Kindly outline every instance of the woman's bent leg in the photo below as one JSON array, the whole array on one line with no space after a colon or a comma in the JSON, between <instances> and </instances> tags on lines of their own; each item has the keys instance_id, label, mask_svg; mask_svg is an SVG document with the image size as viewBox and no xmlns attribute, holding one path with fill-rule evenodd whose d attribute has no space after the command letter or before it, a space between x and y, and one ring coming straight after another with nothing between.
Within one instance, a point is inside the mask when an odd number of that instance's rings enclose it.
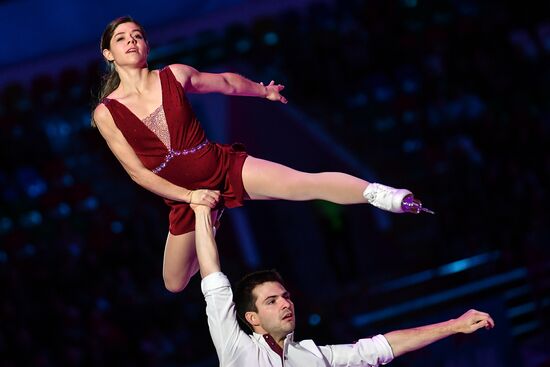
<instances>
[{"instance_id":1,"label":"woman's bent leg","mask_svg":"<svg viewBox=\"0 0 550 367\"><path fill-rule=\"evenodd\" d=\"M172 292L181 292L187 285L192 276L198 272L199 268L195 244L195 232L193 231L179 235L175 235L169 232L165 247L163 266L163 277L166 288ZM219 226L219 220L222 212L218 210L211 210L212 222L215 226ZM213 232L216 233L216 227Z\"/></svg>"},{"instance_id":2,"label":"woman's bent leg","mask_svg":"<svg viewBox=\"0 0 550 367\"><path fill-rule=\"evenodd\" d=\"M171 292L180 292L185 288L191 278L199 269L195 246L195 231L179 235L168 234L165 248L163 266L163 276L165 287Z\"/></svg>"}]
</instances>

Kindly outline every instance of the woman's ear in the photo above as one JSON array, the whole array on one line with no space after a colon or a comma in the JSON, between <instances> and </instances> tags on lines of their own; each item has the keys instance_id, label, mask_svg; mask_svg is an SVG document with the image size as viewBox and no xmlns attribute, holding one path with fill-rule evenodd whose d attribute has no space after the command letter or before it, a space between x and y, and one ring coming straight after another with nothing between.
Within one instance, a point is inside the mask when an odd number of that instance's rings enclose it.
<instances>
[{"instance_id":1,"label":"woman's ear","mask_svg":"<svg viewBox=\"0 0 550 367\"><path fill-rule=\"evenodd\" d=\"M105 59L110 62L114 61L114 58L112 54L109 49L104 49L102 53Z\"/></svg>"}]
</instances>

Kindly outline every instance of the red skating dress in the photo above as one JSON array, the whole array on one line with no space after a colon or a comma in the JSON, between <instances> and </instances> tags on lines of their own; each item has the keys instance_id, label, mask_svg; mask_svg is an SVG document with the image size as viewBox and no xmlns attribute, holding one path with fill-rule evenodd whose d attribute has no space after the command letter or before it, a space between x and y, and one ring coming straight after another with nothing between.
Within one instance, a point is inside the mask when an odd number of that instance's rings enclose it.
<instances>
[{"instance_id":1,"label":"red skating dress","mask_svg":"<svg viewBox=\"0 0 550 367\"><path fill-rule=\"evenodd\" d=\"M182 86L176 79L168 66L159 71L162 93L162 104L149 116L142 121L125 106L116 100L106 98L102 101L111 113L115 123L137 155L144 166L163 178L174 184L191 190L200 189L220 190L222 196L219 206L230 208L242 206L244 199L248 197L242 182L242 168L247 155L243 148L237 144L231 146L211 143L206 138L205 134L188 101ZM194 214L188 203L165 199L164 200L171 208L169 216L169 231L175 235L183 234L195 230Z\"/></svg>"}]
</instances>

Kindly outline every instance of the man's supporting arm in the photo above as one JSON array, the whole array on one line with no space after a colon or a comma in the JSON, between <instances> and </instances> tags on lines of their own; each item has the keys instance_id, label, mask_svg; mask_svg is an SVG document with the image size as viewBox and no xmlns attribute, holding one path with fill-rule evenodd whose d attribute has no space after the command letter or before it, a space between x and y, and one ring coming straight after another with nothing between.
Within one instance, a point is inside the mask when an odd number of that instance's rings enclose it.
<instances>
[{"instance_id":1,"label":"man's supporting arm","mask_svg":"<svg viewBox=\"0 0 550 367\"><path fill-rule=\"evenodd\" d=\"M195 239L197 256L200 268L201 277L204 278L208 275L216 272L220 272L221 270L217 246L215 241L210 208L203 205L197 205L191 204L195 213Z\"/></svg>"},{"instance_id":2,"label":"man's supporting arm","mask_svg":"<svg viewBox=\"0 0 550 367\"><path fill-rule=\"evenodd\" d=\"M214 236L213 222L210 209L206 206L190 204L195 213L195 236L196 250L202 279L201 288L205 298L209 329L221 366L232 365L239 366L244 364L238 360L246 349L253 347L253 342L240 328L237 321L230 284L227 278L221 271L220 261Z\"/></svg>"}]
</instances>

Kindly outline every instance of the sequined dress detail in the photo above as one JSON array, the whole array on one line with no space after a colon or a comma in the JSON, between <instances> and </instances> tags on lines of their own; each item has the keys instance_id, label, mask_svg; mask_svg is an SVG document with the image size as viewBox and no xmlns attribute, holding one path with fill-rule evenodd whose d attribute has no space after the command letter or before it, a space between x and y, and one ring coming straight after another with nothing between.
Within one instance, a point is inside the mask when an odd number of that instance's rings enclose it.
<instances>
[{"instance_id":1,"label":"sequined dress detail","mask_svg":"<svg viewBox=\"0 0 550 367\"><path fill-rule=\"evenodd\" d=\"M159 139L166 147L169 151L171 149L170 142L170 135L163 107L161 104L157 109L154 110L151 114L141 120Z\"/></svg>"}]
</instances>

